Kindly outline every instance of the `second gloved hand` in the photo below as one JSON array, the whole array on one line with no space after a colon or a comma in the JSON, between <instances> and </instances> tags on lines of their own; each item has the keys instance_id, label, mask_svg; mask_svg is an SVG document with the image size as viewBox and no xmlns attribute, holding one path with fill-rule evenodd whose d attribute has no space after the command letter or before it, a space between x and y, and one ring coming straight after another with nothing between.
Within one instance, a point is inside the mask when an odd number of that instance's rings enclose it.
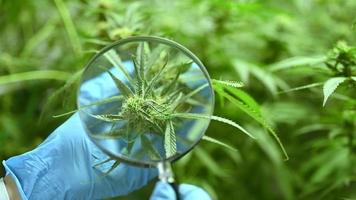
<instances>
[{"instance_id":1,"label":"second gloved hand","mask_svg":"<svg viewBox=\"0 0 356 200\"><path fill-rule=\"evenodd\" d=\"M211 200L211 199L207 192L200 188L196 186L187 184L180 184L179 187L180 199L183 200ZM167 183L162 182L158 182L155 187L153 194L151 196L150 200L176 200L176 195L172 187L172 186Z\"/></svg>"}]
</instances>

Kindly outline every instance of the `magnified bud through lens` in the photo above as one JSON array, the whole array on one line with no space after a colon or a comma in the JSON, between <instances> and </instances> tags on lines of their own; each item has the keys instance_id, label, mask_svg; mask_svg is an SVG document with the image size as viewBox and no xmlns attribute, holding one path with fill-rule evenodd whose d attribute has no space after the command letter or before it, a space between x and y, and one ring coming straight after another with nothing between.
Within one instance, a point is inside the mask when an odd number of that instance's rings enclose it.
<instances>
[{"instance_id":1,"label":"magnified bud through lens","mask_svg":"<svg viewBox=\"0 0 356 200\"><path fill-rule=\"evenodd\" d=\"M214 96L210 81L209 75L201 63L189 50L174 42L166 39L154 37L132 37L113 44L105 48L91 60L84 71L78 92L78 107L82 124L93 141L105 152L114 158L138 165L150 166L162 161L172 161L180 157L193 148L202 137L210 121L210 117L213 111Z\"/></svg>"}]
</instances>

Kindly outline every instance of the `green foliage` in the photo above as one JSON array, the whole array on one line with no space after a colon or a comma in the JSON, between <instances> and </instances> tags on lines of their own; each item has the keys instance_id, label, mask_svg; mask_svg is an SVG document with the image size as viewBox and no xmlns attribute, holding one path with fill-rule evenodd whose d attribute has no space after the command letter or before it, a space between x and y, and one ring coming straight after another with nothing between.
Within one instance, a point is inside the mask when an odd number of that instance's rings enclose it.
<instances>
[{"instance_id":1,"label":"green foliage","mask_svg":"<svg viewBox=\"0 0 356 200\"><path fill-rule=\"evenodd\" d=\"M200 143L193 151L174 164L179 181L196 184L207 190L214 199L355 199L356 133L355 50L356 42L355 15L356 1L261 0L229 1L210 0L206 1L187 0L159 1L88 0L25 1L10 1L0 1L0 75L2 82L0 86L0 154L3 159L31 150L65 120L50 117L56 114L75 110L76 79L68 75L80 70L98 49L116 40L135 35L155 35L171 38L192 50L204 63L212 77L224 80L241 80L245 87L232 89L214 83L217 98L216 115L224 116L236 122L258 139L252 141L241 134L230 134L236 130L219 123L212 122L206 134L239 149L238 152L205 142ZM147 199L153 188L149 187L121 199ZM333 78L345 78L344 82L327 86L327 104L323 107L324 98L323 85ZM283 163L283 155L273 133L278 134L291 159ZM19 76L28 73L45 73L50 71L59 72L59 76L40 75L41 79ZM35 123L45 106L47 108L40 125ZM119 100L124 97L116 97L96 104ZM51 95L54 94L49 107L44 105ZM64 102L62 96L74 96ZM120 63L112 63L120 69ZM110 54L110 58L115 58L115 54ZM166 124L161 126L166 130Z\"/></svg>"}]
</instances>

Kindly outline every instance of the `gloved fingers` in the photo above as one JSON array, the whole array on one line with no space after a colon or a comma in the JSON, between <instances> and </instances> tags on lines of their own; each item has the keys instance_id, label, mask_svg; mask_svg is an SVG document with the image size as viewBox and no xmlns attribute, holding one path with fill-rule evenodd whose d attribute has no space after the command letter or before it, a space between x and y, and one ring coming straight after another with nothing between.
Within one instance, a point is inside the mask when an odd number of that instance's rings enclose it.
<instances>
[{"instance_id":1,"label":"gloved fingers","mask_svg":"<svg viewBox=\"0 0 356 200\"><path fill-rule=\"evenodd\" d=\"M165 183L160 181L158 182L157 182L154 190L150 198L150 200L174 200L176 199L176 195L172 187L172 186L167 183Z\"/></svg>"},{"instance_id":2,"label":"gloved fingers","mask_svg":"<svg viewBox=\"0 0 356 200\"><path fill-rule=\"evenodd\" d=\"M125 195L135 190L139 189L145 185L151 180L158 175L157 168L145 168L133 166L123 163L121 163L112 170L111 169L115 163L115 159L108 162L104 162L110 158L103 152L99 149L93 144L91 148L93 157L92 168L94 172L95 170L96 176L96 187L101 191L102 195L105 190L105 196L109 197L114 196L120 196ZM106 163L96 165L103 162ZM110 172L107 174L108 170Z\"/></svg>"},{"instance_id":3,"label":"gloved fingers","mask_svg":"<svg viewBox=\"0 0 356 200\"><path fill-rule=\"evenodd\" d=\"M211 198L207 192L201 188L194 185L186 184L182 184L179 186L179 190L181 195L181 199L184 200L196 199L203 200L211 200Z\"/></svg>"},{"instance_id":4,"label":"gloved fingers","mask_svg":"<svg viewBox=\"0 0 356 200\"><path fill-rule=\"evenodd\" d=\"M196 186L188 184L180 184L179 187L180 199L183 200L193 200L197 199L202 200L211 200L211 199L207 192L200 188ZM154 191L151 196L149 200L174 200L176 199L176 195L171 185L170 184L159 181L156 185Z\"/></svg>"},{"instance_id":5,"label":"gloved fingers","mask_svg":"<svg viewBox=\"0 0 356 200\"><path fill-rule=\"evenodd\" d=\"M7 163L9 161L2 161L2 163L6 171L6 175L8 175L12 178L16 185L18 193L20 194L21 198L21 199L26 200L28 199L23 188L23 186L22 186L19 178L22 178L17 174L15 174L15 170L10 168Z\"/></svg>"},{"instance_id":6,"label":"gloved fingers","mask_svg":"<svg viewBox=\"0 0 356 200\"><path fill-rule=\"evenodd\" d=\"M154 178L158 176L158 170L155 168L145 168L134 166L123 164L127 166L129 172L128 173L129 177L132 177L137 176L139 177L134 180L131 179L130 186L131 189L135 188L136 189L143 187L145 185ZM140 175L137 175L138 174Z\"/></svg>"},{"instance_id":7,"label":"gloved fingers","mask_svg":"<svg viewBox=\"0 0 356 200\"><path fill-rule=\"evenodd\" d=\"M116 170L112 171L112 174L109 174L110 178L111 178L110 183L114 185L115 187L119 182L120 184L120 188L116 187L115 190L116 195L125 195L131 192L141 188L158 175L157 169L155 168L145 168L133 166L127 164L121 163Z\"/></svg>"}]
</instances>

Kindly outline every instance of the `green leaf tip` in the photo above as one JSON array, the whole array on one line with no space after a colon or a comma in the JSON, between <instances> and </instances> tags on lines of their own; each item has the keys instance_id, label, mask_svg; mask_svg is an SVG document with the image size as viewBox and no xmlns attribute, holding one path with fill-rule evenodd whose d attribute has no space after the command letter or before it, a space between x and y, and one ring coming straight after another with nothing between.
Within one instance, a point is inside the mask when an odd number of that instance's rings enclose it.
<instances>
[{"instance_id":1,"label":"green leaf tip","mask_svg":"<svg viewBox=\"0 0 356 200\"><path fill-rule=\"evenodd\" d=\"M170 121L168 123L167 121L164 137L164 146L166 154L166 158L168 158L175 155L177 152L176 135L174 128L173 123L174 122Z\"/></svg>"},{"instance_id":2,"label":"green leaf tip","mask_svg":"<svg viewBox=\"0 0 356 200\"><path fill-rule=\"evenodd\" d=\"M241 126L232 120L217 116L211 116L202 114L194 113L176 113L172 114L173 117L177 117L191 119L208 119L218 121L232 126L238 129L250 137L254 139L256 139L256 137L254 136Z\"/></svg>"},{"instance_id":3,"label":"green leaf tip","mask_svg":"<svg viewBox=\"0 0 356 200\"><path fill-rule=\"evenodd\" d=\"M202 139L209 142L219 145L232 151L236 152L239 151L235 148L229 145L214 138L204 135Z\"/></svg>"},{"instance_id":4,"label":"green leaf tip","mask_svg":"<svg viewBox=\"0 0 356 200\"><path fill-rule=\"evenodd\" d=\"M324 83L323 88L324 99L323 102L323 107L324 107L328 99L341 83L342 83L348 78L344 77L334 77L329 79Z\"/></svg>"}]
</instances>

